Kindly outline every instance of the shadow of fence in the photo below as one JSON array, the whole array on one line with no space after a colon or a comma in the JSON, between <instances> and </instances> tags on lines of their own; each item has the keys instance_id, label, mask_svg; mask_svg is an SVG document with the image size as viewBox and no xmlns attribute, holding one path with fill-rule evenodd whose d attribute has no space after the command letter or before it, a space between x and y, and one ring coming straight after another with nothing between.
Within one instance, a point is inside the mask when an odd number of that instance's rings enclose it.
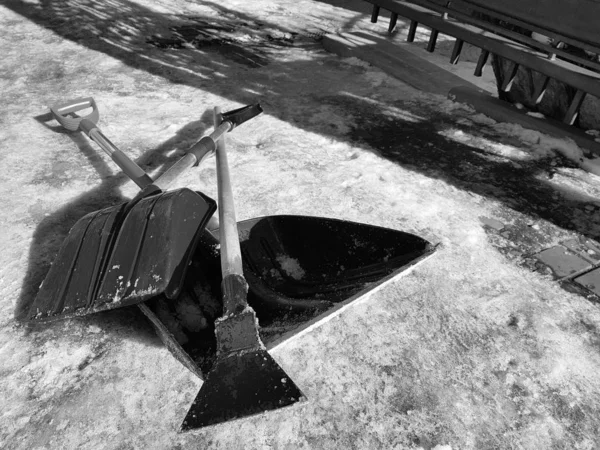
<instances>
[{"instance_id":1,"label":"shadow of fence","mask_svg":"<svg viewBox=\"0 0 600 450\"><path fill-rule=\"evenodd\" d=\"M214 5L216 14L192 17L160 14L140 4L124 0L51 1L43 0L38 4L9 0L4 5L17 13L67 39L117 59L129 66L162 77L172 83L189 85L242 104L252 102L261 96L270 106L268 113L310 132L330 135L335 139L361 145L406 168L436 178L465 190L502 201L515 210L549 221L565 229L571 229L594 239L599 239L594 227L572 221L573 214L595 199L574 191L562 190L539 174L552 174L557 168L546 161L515 165L512 161L491 157L488 151L446 138L441 132L455 125L452 115L416 103L396 102L392 105L399 110L415 111L424 118L415 122L385 115L375 102L367 101L359 95L347 95L334 83L335 76L331 76L329 87L316 79L328 70L347 70L342 65L323 68L310 59L293 60L279 57L297 40L297 32L268 22L268 18L259 19ZM123 174L103 179L103 183L44 219L38 224L30 251L29 266L15 314L20 319L35 296L53 257L73 224L86 213L125 201L118 188L127 180ZM136 162L146 170L159 166L170 160L167 153L192 132L200 136L210 124L209 119L190 123L171 139L144 155ZM311 119L311 105L327 105L331 113L349 122L361 123L345 134ZM73 135L74 142L103 178L108 170L83 138Z\"/></svg>"}]
</instances>

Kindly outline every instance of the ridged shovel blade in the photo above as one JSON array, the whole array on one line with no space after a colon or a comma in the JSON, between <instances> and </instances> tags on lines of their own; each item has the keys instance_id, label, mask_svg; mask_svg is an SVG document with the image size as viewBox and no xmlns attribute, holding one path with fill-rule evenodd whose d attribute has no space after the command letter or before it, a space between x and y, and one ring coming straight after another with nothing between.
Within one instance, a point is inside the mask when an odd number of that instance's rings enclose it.
<instances>
[{"instance_id":1,"label":"ridged shovel blade","mask_svg":"<svg viewBox=\"0 0 600 450\"><path fill-rule=\"evenodd\" d=\"M120 205L89 214L77 222L68 235L45 279L29 311L29 321L40 321L84 315L100 311L136 304L163 293L168 299L179 295L190 260L202 231L216 209L215 201L200 193L184 188L177 190L153 195L132 203Z\"/></svg>"},{"instance_id":2,"label":"ridged shovel blade","mask_svg":"<svg viewBox=\"0 0 600 450\"><path fill-rule=\"evenodd\" d=\"M182 425L182 430L186 431L253 415L287 406L306 399L300 390L265 349L255 349L233 353L217 360L203 384Z\"/></svg>"}]
</instances>

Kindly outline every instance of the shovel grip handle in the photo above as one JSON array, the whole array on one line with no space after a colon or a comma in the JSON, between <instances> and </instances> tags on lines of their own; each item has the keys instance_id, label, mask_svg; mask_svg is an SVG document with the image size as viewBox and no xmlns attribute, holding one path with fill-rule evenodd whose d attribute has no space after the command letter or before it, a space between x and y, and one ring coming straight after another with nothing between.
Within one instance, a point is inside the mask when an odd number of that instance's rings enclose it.
<instances>
[{"instance_id":1,"label":"shovel grip handle","mask_svg":"<svg viewBox=\"0 0 600 450\"><path fill-rule=\"evenodd\" d=\"M82 120L86 119L96 124L99 119L99 112L95 100L91 97L84 98L77 98L61 104L53 105L50 109L55 119L66 129L70 131L77 131ZM71 117L67 114L71 114L88 108L92 108L92 112L82 117Z\"/></svg>"},{"instance_id":2,"label":"shovel grip handle","mask_svg":"<svg viewBox=\"0 0 600 450\"><path fill-rule=\"evenodd\" d=\"M152 179L140 167L118 148L96 127L94 123L86 118L82 118L80 125L80 129L86 133L90 139L91 139L102 148L130 179L136 183L139 187L143 189L152 183Z\"/></svg>"},{"instance_id":3,"label":"shovel grip handle","mask_svg":"<svg viewBox=\"0 0 600 450\"><path fill-rule=\"evenodd\" d=\"M231 129L232 129L257 116L264 111L259 103L255 103L221 114L222 121L226 121L231 123Z\"/></svg>"},{"instance_id":4,"label":"shovel grip handle","mask_svg":"<svg viewBox=\"0 0 600 450\"><path fill-rule=\"evenodd\" d=\"M186 154L177 161L164 173L153 182L153 186L162 190L166 189L177 177L191 167L199 165L203 160L215 152L217 145L217 140L224 134L231 129L231 124L227 121L218 127L209 135L203 137L187 150Z\"/></svg>"}]
</instances>

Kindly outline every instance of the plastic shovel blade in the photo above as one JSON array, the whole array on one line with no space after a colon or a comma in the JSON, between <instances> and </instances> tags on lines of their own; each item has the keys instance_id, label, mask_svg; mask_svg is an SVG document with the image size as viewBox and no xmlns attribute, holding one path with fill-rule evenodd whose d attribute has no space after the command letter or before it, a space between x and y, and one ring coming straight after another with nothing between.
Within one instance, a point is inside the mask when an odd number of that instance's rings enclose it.
<instances>
[{"instance_id":1,"label":"plastic shovel blade","mask_svg":"<svg viewBox=\"0 0 600 450\"><path fill-rule=\"evenodd\" d=\"M190 259L194 252L200 235L216 208L215 202L202 194L187 188L146 197L134 204L124 204L89 214L77 222L65 240L29 311L29 319L37 321L76 316L138 303L159 294L172 298L179 294Z\"/></svg>"}]
</instances>

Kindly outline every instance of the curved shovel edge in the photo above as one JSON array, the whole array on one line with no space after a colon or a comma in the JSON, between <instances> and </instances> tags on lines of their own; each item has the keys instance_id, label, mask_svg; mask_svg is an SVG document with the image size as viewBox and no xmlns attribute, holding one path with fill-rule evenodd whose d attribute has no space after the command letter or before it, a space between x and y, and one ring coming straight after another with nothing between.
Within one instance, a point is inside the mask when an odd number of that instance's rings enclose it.
<instances>
[{"instance_id":1,"label":"curved shovel edge","mask_svg":"<svg viewBox=\"0 0 600 450\"><path fill-rule=\"evenodd\" d=\"M434 254L434 253L442 244L430 244L421 256L415 259L376 282L371 283L368 287L345 300L336 304L321 314L308 321L291 331L272 341L263 341L267 350L272 351L292 342L307 333L321 326L342 313L351 306L368 300L370 296L400 277L408 275L418 266Z\"/></svg>"}]
</instances>

